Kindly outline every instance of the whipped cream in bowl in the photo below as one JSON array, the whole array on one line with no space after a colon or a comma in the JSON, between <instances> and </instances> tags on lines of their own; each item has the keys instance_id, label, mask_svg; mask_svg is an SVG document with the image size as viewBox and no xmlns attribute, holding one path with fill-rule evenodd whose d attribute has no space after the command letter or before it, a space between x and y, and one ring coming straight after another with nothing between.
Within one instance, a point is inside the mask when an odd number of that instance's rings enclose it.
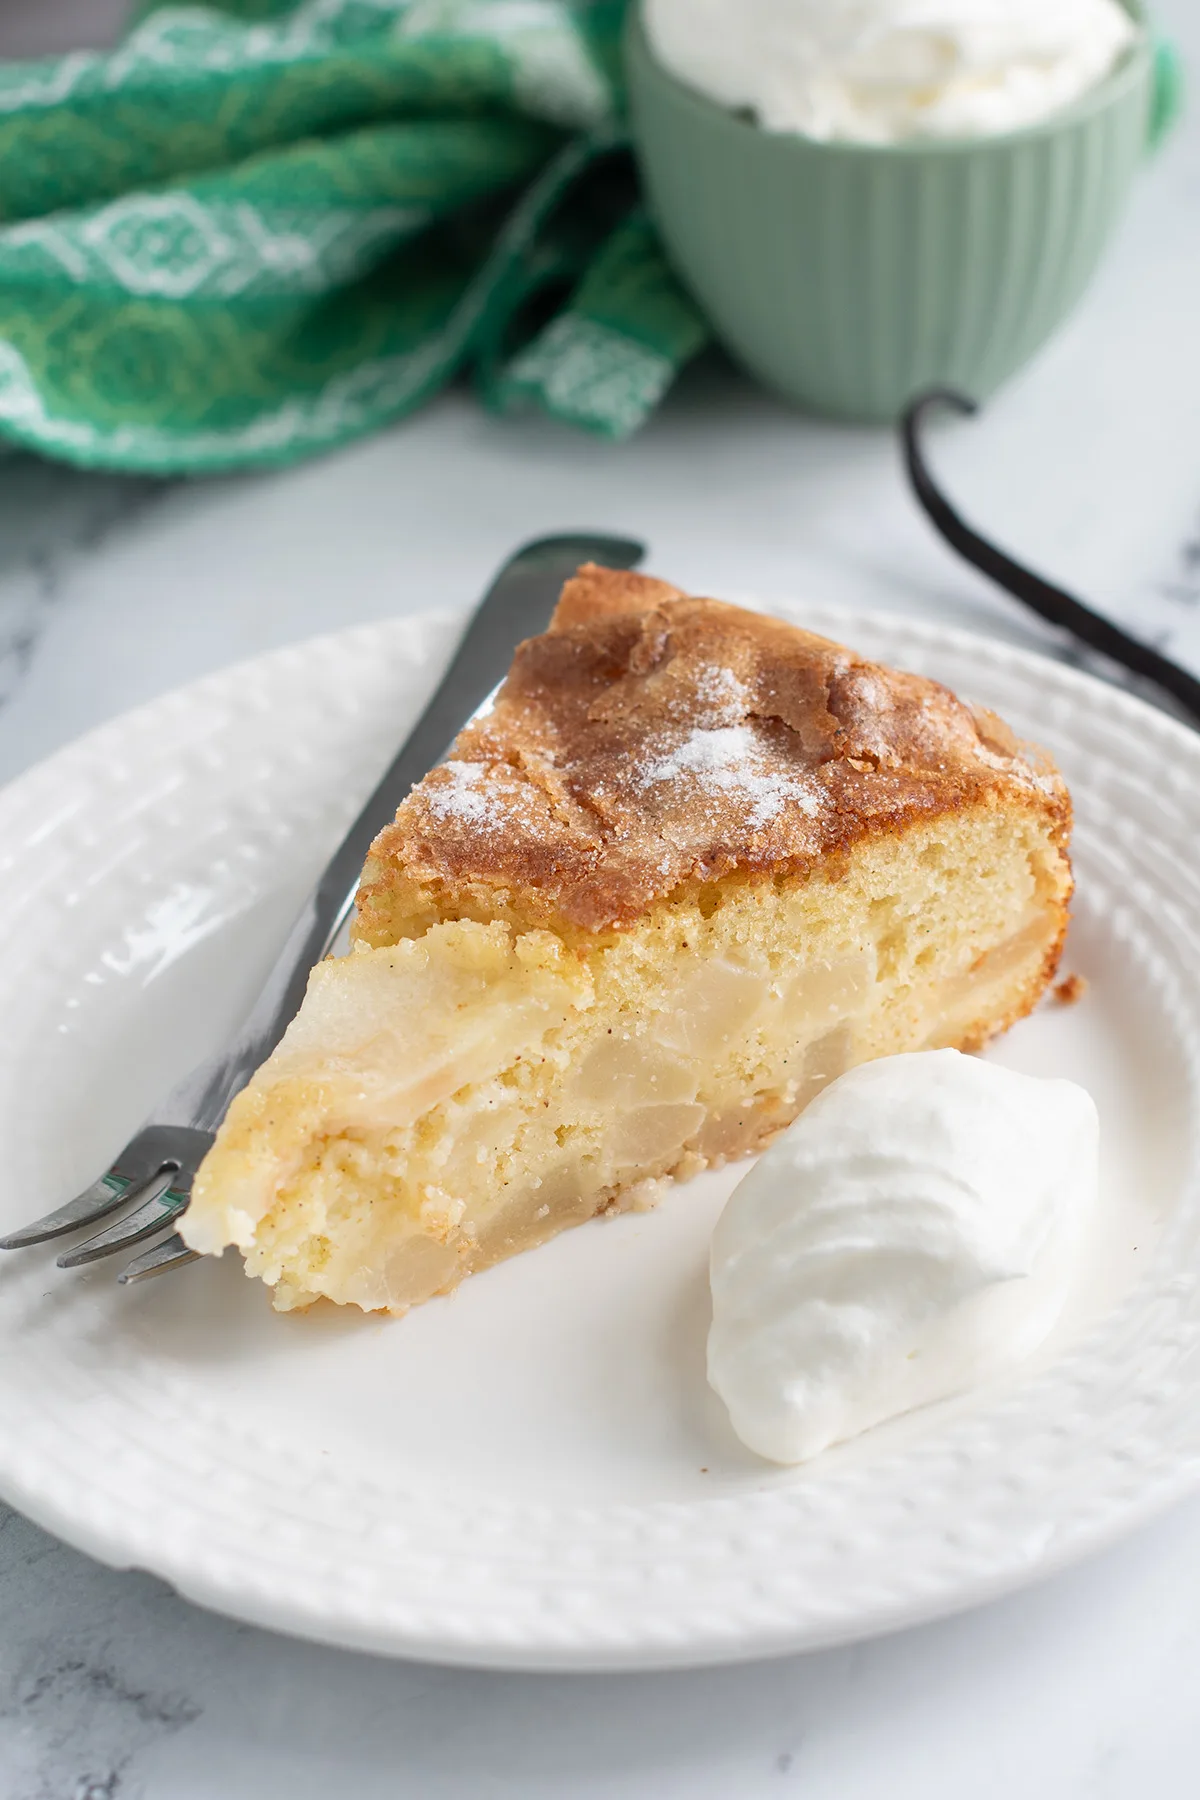
<instances>
[{"instance_id":1,"label":"whipped cream in bowl","mask_svg":"<svg viewBox=\"0 0 1200 1800\"><path fill-rule=\"evenodd\" d=\"M896 1415L994 1379L1030 1356L1046 1339L1062 1312L1097 1189L1098 1119L1091 1097L1073 1082L1030 1077L948 1049L889 1058L857 1067L827 1088L739 1183L718 1222L711 1245L712 1316L707 1373L743 1443L766 1459L797 1464Z\"/></svg>"},{"instance_id":2,"label":"whipped cream in bowl","mask_svg":"<svg viewBox=\"0 0 1200 1800\"><path fill-rule=\"evenodd\" d=\"M1075 308L1115 231L1136 175L1177 109L1171 58L1149 30L1142 0L667 0L636 0L629 12L624 53L631 128L649 205L669 256L726 348L760 381L806 410L858 422L895 423L916 393L951 386L983 402L1030 359Z\"/></svg>"},{"instance_id":3,"label":"whipped cream in bowl","mask_svg":"<svg viewBox=\"0 0 1200 1800\"><path fill-rule=\"evenodd\" d=\"M1138 28L1120 0L644 0L644 22L651 45L662 64L681 81L728 108L748 111L766 130L801 133L813 139L885 144L920 138L976 137L1009 132L1034 124L1069 105L1103 79L1137 38Z\"/></svg>"}]
</instances>

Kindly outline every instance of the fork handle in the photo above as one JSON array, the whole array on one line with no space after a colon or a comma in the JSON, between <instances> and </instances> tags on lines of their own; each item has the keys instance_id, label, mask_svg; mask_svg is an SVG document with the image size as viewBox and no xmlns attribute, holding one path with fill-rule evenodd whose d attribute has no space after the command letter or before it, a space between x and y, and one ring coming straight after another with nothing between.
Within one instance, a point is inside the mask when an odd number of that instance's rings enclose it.
<instances>
[{"instance_id":1,"label":"fork handle","mask_svg":"<svg viewBox=\"0 0 1200 1800\"><path fill-rule=\"evenodd\" d=\"M455 734L494 690L498 671L506 670L518 643L545 628L563 584L584 561L595 560L612 567L633 568L643 559L644 545L595 533L547 537L526 544L502 567L474 616L442 680L414 728L358 816L304 904L250 1014L232 1045L183 1080L155 1113L155 1121L216 1130L231 1100L278 1044L303 999L311 968L328 953L353 908L359 878L369 847L411 789L445 753Z\"/></svg>"}]
</instances>

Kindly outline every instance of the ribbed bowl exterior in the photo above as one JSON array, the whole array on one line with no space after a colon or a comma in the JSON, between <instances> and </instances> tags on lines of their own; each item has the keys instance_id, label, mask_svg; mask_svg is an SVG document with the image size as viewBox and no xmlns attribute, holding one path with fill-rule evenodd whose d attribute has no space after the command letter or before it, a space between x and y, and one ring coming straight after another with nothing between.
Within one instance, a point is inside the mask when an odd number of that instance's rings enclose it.
<instances>
[{"instance_id":1,"label":"ribbed bowl exterior","mask_svg":"<svg viewBox=\"0 0 1200 1800\"><path fill-rule=\"evenodd\" d=\"M1154 59L1140 46L1086 99L1039 127L991 139L893 147L829 144L761 130L685 88L656 63L634 8L626 44L631 122L650 202L670 255L728 349L761 381L811 410L862 421L892 421L916 391L947 383L983 399L1026 363L1072 310L1097 267L1147 147Z\"/></svg>"}]
</instances>

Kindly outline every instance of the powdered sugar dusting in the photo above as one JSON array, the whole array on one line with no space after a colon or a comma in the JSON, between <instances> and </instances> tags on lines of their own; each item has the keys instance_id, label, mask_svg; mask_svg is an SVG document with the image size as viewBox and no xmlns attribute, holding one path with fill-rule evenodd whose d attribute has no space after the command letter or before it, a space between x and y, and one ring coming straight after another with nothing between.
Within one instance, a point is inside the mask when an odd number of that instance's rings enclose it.
<instances>
[{"instance_id":1,"label":"powdered sugar dusting","mask_svg":"<svg viewBox=\"0 0 1200 1800\"><path fill-rule=\"evenodd\" d=\"M1035 769L1022 755L1004 756L979 743L973 749L976 759L992 770L1002 773L1049 796L1056 796L1061 791L1061 777Z\"/></svg>"},{"instance_id":2,"label":"powdered sugar dusting","mask_svg":"<svg viewBox=\"0 0 1200 1800\"><path fill-rule=\"evenodd\" d=\"M714 726L735 724L745 716L750 704L749 692L730 668L718 665L708 665L696 673L693 702L704 715L706 724Z\"/></svg>"},{"instance_id":3,"label":"powdered sugar dusting","mask_svg":"<svg viewBox=\"0 0 1200 1800\"><path fill-rule=\"evenodd\" d=\"M862 668L853 671L846 687L853 700L853 731L858 744L865 753L885 760L894 757L895 747L892 732L892 722L895 711L895 698L887 684L874 669ZM928 707L927 695L921 704Z\"/></svg>"},{"instance_id":4,"label":"powdered sugar dusting","mask_svg":"<svg viewBox=\"0 0 1200 1800\"><path fill-rule=\"evenodd\" d=\"M443 773L450 777L449 783L442 782L430 786L427 795L427 807L436 819L481 828L496 828L502 821L502 811L495 793L484 790L482 784L487 772L485 765L458 761L450 761L443 765Z\"/></svg>"},{"instance_id":5,"label":"powdered sugar dusting","mask_svg":"<svg viewBox=\"0 0 1200 1800\"><path fill-rule=\"evenodd\" d=\"M640 768L639 783L644 788L693 779L709 790L745 804L750 825L761 826L777 818L790 805L811 817L820 809L821 797L810 784L797 781L769 762L751 726L743 724L712 729L697 727L680 743Z\"/></svg>"}]
</instances>

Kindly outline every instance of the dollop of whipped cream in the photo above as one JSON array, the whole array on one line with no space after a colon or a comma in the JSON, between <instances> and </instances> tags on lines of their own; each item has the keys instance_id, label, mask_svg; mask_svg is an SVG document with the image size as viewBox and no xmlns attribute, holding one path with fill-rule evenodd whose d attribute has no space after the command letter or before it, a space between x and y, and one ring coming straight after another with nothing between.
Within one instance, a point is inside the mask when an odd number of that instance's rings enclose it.
<instances>
[{"instance_id":1,"label":"dollop of whipped cream","mask_svg":"<svg viewBox=\"0 0 1200 1800\"><path fill-rule=\"evenodd\" d=\"M1029 1077L948 1049L892 1057L859 1066L828 1087L744 1177L719 1220L710 1248L713 1319L708 1342L708 1375L744 1444L779 1464L802 1462L890 1417L993 1378L1037 1349L1060 1316L1071 1282L1079 1238L1097 1191L1098 1119L1091 1096L1072 1082Z\"/></svg>"},{"instance_id":2,"label":"dollop of whipped cream","mask_svg":"<svg viewBox=\"0 0 1200 1800\"><path fill-rule=\"evenodd\" d=\"M729 108L750 110L765 129L806 134L812 138L884 144L911 139L999 134L1033 124L1074 101L1105 76L1137 35L1137 26L1118 0L645 0L645 24L656 56L678 78Z\"/></svg>"}]
</instances>

